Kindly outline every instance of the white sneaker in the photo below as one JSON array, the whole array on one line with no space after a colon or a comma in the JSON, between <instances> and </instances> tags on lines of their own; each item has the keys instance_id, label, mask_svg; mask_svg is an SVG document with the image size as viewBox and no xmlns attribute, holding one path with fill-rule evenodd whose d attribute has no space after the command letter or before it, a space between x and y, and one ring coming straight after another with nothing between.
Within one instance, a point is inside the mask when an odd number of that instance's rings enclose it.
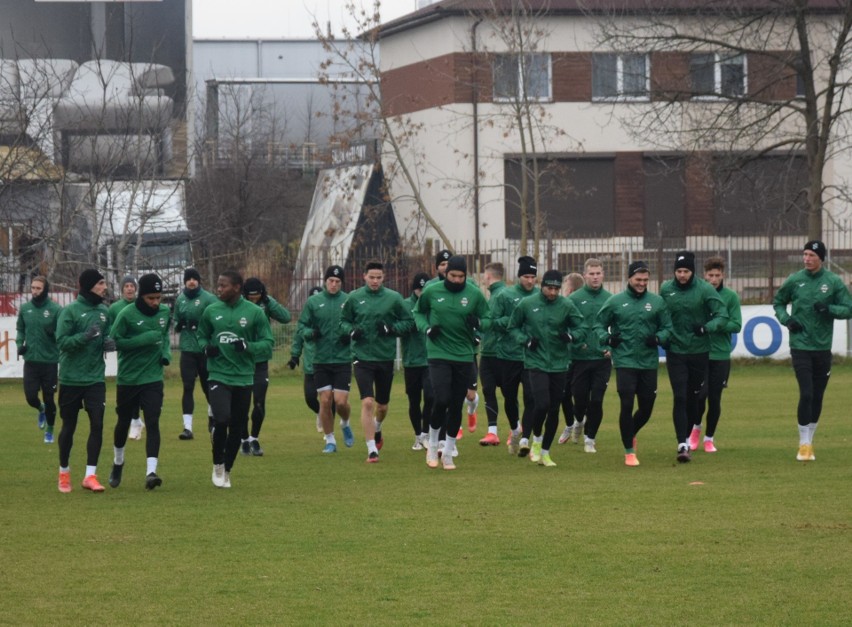
<instances>
[{"instance_id":1,"label":"white sneaker","mask_svg":"<svg viewBox=\"0 0 852 627\"><path fill-rule=\"evenodd\" d=\"M572 426L566 426L559 437L558 442L559 444L563 444L567 442L571 438L573 429L572 430Z\"/></svg>"},{"instance_id":2,"label":"white sneaker","mask_svg":"<svg viewBox=\"0 0 852 627\"><path fill-rule=\"evenodd\" d=\"M595 441L590 439L586 439L584 445L584 453L597 453L596 448Z\"/></svg>"},{"instance_id":3,"label":"white sneaker","mask_svg":"<svg viewBox=\"0 0 852 627\"><path fill-rule=\"evenodd\" d=\"M223 483L221 487L226 488L231 488L230 473L230 472L225 471L224 474L224 479Z\"/></svg>"},{"instance_id":4,"label":"white sneaker","mask_svg":"<svg viewBox=\"0 0 852 627\"><path fill-rule=\"evenodd\" d=\"M583 436L584 432L585 420L581 422L577 422L575 421L572 432L572 443L578 444Z\"/></svg>"},{"instance_id":5,"label":"white sneaker","mask_svg":"<svg viewBox=\"0 0 852 627\"><path fill-rule=\"evenodd\" d=\"M424 447L421 440L421 436L417 435L419 436L415 436L414 442L411 448L411 450L417 451L421 451L425 448Z\"/></svg>"},{"instance_id":6,"label":"white sneaker","mask_svg":"<svg viewBox=\"0 0 852 627\"><path fill-rule=\"evenodd\" d=\"M437 468L439 463L439 459L438 452L437 448L433 449L427 445L426 450L426 463L429 468Z\"/></svg>"},{"instance_id":7,"label":"white sneaker","mask_svg":"<svg viewBox=\"0 0 852 627\"><path fill-rule=\"evenodd\" d=\"M224 464L214 464L212 475L212 481L215 487L224 487L225 475Z\"/></svg>"},{"instance_id":8,"label":"white sneaker","mask_svg":"<svg viewBox=\"0 0 852 627\"><path fill-rule=\"evenodd\" d=\"M144 424L141 419L137 418L132 420L131 423L128 436L130 440L140 440Z\"/></svg>"}]
</instances>

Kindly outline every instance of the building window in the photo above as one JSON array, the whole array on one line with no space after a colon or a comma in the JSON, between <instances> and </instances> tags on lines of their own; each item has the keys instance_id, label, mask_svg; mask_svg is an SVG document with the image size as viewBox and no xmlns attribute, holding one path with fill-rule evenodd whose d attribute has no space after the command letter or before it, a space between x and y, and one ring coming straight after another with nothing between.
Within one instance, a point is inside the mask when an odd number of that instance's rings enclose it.
<instances>
[{"instance_id":1,"label":"building window","mask_svg":"<svg viewBox=\"0 0 852 627\"><path fill-rule=\"evenodd\" d=\"M693 97L720 97L735 98L743 96L746 92L746 69L745 56L741 54L695 53L690 56L690 74Z\"/></svg>"},{"instance_id":2,"label":"building window","mask_svg":"<svg viewBox=\"0 0 852 627\"><path fill-rule=\"evenodd\" d=\"M647 100L649 96L649 86L648 59L646 55L638 54L617 54L607 53L593 55L592 97L596 100L610 100L614 99L629 100Z\"/></svg>"},{"instance_id":3,"label":"building window","mask_svg":"<svg viewBox=\"0 0 852 627\"><path fill-rule=\"evenodd\" d=\"M493 80L494 84L493 97L494 101L515 101L522 100L547 101L551 100L551 60L549 54L539 53L528 53L526 54L503 54L495 56L493 64Z\"/></svg>"}]
</instances>

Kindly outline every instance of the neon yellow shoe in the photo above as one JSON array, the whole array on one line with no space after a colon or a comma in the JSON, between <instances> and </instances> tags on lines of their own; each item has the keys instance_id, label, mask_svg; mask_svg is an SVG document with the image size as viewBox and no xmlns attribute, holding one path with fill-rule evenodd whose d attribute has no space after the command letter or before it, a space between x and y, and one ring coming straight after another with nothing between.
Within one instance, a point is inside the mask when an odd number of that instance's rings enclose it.
<instances>
[{"instance_id":1,"label":"neon yellow shoe","mask_svg":"<svg viewBox=\"0 0 852 627\"><path fill-rule=\"evenodd\" d=\"M813 450L813 446L810 444L803 444L799 446L798 452L796 457L797 461L815 461L815 456Z\"/></svg>"},{"instance_id":2,"label":"neon yellow shoe","mask_svg":"<svg viewBox=\"0 0 852 627\"><path fill-rule=\"evenodd\" d=\"M547 467L556 467L557 465L551 458L549 453L542 453L538 464Z\"/></svg>"},{"instance_id":3,"label":"neon yellow shoe","mask_svg":"<svg viewBox=\"0 0 852 627\"><path fill-rule=\"evenodd\" d=\"M534 463L538 463L541 459L542 443L540 442L533 441L530 450L529 457L530 461Z\"/></svg>"}]
</instances>

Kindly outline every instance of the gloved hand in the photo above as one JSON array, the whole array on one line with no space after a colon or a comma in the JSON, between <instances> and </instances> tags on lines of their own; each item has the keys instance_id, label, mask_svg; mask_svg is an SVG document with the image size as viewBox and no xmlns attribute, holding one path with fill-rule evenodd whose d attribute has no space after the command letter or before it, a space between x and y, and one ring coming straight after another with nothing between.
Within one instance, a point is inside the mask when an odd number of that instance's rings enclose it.
<instances>
[{"instance_id":1,"label":"gloved hand","mask_svg":"<svg viewBox=\"0 0 852 627\"><path fill-rule=\"evenodd\" d=\"M287 366L292 370L293 370L298 366L299 362L299 357L293 356L292 355L290 359L287 363Z\"/></svg>"},{"instance_id":2,"label":"gloved hand","mask_svg":"<svg viewBox=\"0 0 852 627\"><path fill-rule=\"evenodd\" d=\"M376 326L377 332L380 337L386 337L392 335L390 327L382 321L377 321Z\"/></svg>"},{"instance_id":3,"label":"gloved hand","mask_svg":"<svg viewBox=\"0 0 852 627\"><path fill-rule=\"evenodd\" d=\"M428 338L434 341L440 335L441 331L441 327L438 325L433 325L426 330L426 334Z\"/></svg>"},{"instance_id":4,"label":"gloved hand","mask_svg":"<svg viewBox=\"0 0 852 627\"><path fill-rule=\"evenodd\" d=\"M101 335L101 331L100 327L96 323L88 328L84 334L85 339L90 341L100 336Z\"/></svg>"},{"instance_id":5,"label":"gloved hand","mask_svg":"<svg viewBox=\"0 0 852 627\"><path fill-rule=\"evenodd\" d=\"M104 352L114 352L116 349L116 344L114 339L110 337L105 337L103 343L103 348Z\"/></svg>"},{"instance_id":6,"label":"gloved hand","mask_svg":"<svg viewBox=\"0 0 852 627\"><path fill-rule=\"evenodd\" d=\"M481 339L480 337L475 335L473 338L473 343L475 347L480 345L481 343Z\"/></svg>"},{"instance_id":7,"label":"gloved hand","mask_svg":"<svg viewBox=\"0 0 852 627\"><path fill-rule=\"evenodd\" d=\"M707 332L704 326L702 325L693 325L693 332L696 336L701 337L705 336Z\"/></svg>"},{"instance_id":8,"label":"gloved hand","mask_svg":"<svg viewBox=\"0 0 852 627\"><path fill-rule=\"evenodd\" d=\"M314 328L306 335L306 339L315 341L321 337L321 333L319 329L318 328Z\"/></svg>"},{"instance_id":9,"label":"gloved hand","mask_svg":"<svg viewBox=\"0 0 852 627\"><path fill-rule=\"evenodd\" d=\"M47 327L45 330L45 335L50 338L53 338L55 335L55 329L52 327Z\"/></svg>"},{"instance_id":10,"label":"gloved hand","mask_svg":"<svg viewBox=\"0 0 852 627\"><path fill-rule=\"evenodd\" d=\"M813 310L817 313L821 315L827 315L829 312L829 306L822 302L817 302L813 304Z\"/></svg>"},{"instance_id":11,"label":"gloved hand","mask_svg":"<svg viewBox=\"0 0 852 627\"><path fill-rule=\"evenodd\" d=\"M614 349L618 347L623 341L620 333L610 334L605 343Z\"/></svg>"},{"instance_id":12,"label":"gloved hand","mask_svg":"<svg viewBox=\"0 0 852 627\"><path fill-rule=\"evenodd\" d=\"M356 327L354 328L353 328L349 335L350 339L353 340L359 340L362 336L363 338L363 332L360 328Z\"/></svg>"},{"instance_id":13,"label":"gloved hand","mask_svg":"<svg viewBox=\"0 0 852 627\"><path fill-rule=\"evenodd\" d=\"M19 348L17 352L18 356L23 356L27 353L28 349L28 345L24 345Z\"/></svg>"},{"instance_id":14,"label":"gloved hand","mask_svg":"<svg viewBox=\"0 0 852 627\"><path fill-rule=\"evenodd\" d=\"M188 327L190 331L196 331L198 328L198 322L196 321L192 321L188 323Z\"/></svg>"},{"instance_id":15,"label":"gloved hand","mask_svg":"<svg viewBox=\"0 0 852 627\"><path fill-rule=\"evenodd\" d=\"M247 350L247 345L245 340L241 339L236 340L238 341L231 343L237 353L241 353Z\"/></svg>"},{"instance_id":16,"label":"gloved hand","mask_svg":"<svg viewBox=\"0 0 852 627\"><path fill-rule=\"evenodd\" d=\"M539 344L539 340L537 338L531 337L527 340L526 344L526 348L531 351L534 351L538 348Z\"/></svg>"},{"instance_id":17,"label":"gloved hand","mask_svg":"<svg viewBox=\"0 0 852 627\"><path fill-rule=\"evenodd\" d=\"M561 333L558 335L559 339L569 344L574 342L574 336L569 332L565 331Z\"/></svg>"},{"instance_id":18,"label":"gloved hand","mask_svg":"<svg viewBox=\"0 0 852 627\"><path fill-rule=\"evenodd\" d=\"M481 324L480 318L472 313L465 316L465 322L469 328L475 331L479 329Z\"/></svg>"},{"instance_id":19,"label":"gloved hand","mask_svg":"<svg viewBox=\"0 0 852 627\"><path fill-rule=\"evenodd\" d=\"M181 332L185 327L185 323L182 321L177 321L174 327L174 331L177 333Z\"/></svg>"},{"instance_id":20,"label":"gloved hand","mask_svg":"<svg viewBox=\"0 0 852 627\"><path fill-rule=\"evenodd\" d=\"M647 347L655 348L660 344L659 340L655 334L646 338L644 342Z\"/></svg>"},{"instance_id":21,"label":"gloved hand","mask_svg":"<svg viewBox=\"0 0 852 627\"><path fill-rule=\"evenodd\" d=\"M160 364L165 367L170 365L170 360L164 357L160 359Z\"/></svg>"},{"instance_id":22,"label":"gloved hand","mask_svg":"<svg viewBox=\"0 0 852 627\"><path fill-rule=\"evenodd\" d=\"M351 343L351 339L350 334L345 334L345 333L340 336L339 340L342 345L348 345Z\"/></svg>"},{"instance_id":23,"label":"gloved hand","mask_svg":"<svg viewBox=\"0 0 852 627\"><path fill-rule=\"evenodd\" d=\"M786 325L790 333L798 333L803 331L804 327L799 322L792 318L787 321Z\"/></svg>"},{"instance_id":24,"label":"gloved hand","mask_svg":"<svg viewBox=\"0 0 852 627\"><path fill-rule=\"evenodd\" d=\"M204 350L205 355L209 358L214 358L220 356L220 348L216 345L207 345Z\"/></svg>"}]
</instances>

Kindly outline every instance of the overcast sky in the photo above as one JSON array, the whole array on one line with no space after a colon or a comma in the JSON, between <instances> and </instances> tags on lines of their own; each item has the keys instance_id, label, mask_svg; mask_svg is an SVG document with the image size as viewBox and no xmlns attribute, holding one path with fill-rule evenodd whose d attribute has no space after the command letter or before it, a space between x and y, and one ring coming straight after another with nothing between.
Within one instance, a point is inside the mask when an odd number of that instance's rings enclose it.
<instances>
[{"instance_id":1,"label":"overcast sky","mask_svg":"<svg viewBox=\"0 0 852 627\"><path fill-rule=\"evenodd\" d=\"M193 38L312 38L314 33L311 25L315 16L322 25L330 20L333 32L339 33L341 24L351 24L344 9L346 0L193 0ZM383 23L415 10L417 0L381 0L381 13ZM372 10L373 0L355 0L368 9Z\"/></svg>"}]
</instances>

